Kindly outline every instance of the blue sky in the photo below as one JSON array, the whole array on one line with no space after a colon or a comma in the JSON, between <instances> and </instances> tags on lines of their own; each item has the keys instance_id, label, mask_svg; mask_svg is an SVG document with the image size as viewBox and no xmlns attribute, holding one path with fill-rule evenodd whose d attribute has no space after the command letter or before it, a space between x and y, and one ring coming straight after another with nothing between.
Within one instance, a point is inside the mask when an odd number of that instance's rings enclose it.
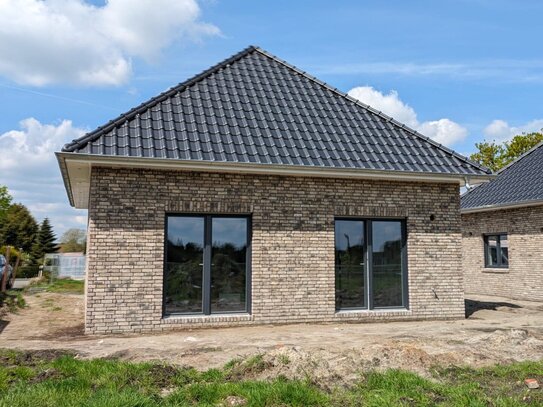
<instances>
[{"instance_id":1,"label":"blue sky","mask_svg":"<svg viewBox=\"0 0 543 407\"><path fill-rule=\"evenodd\" d=\"M58 234L69 227L84 227L86 213L69 208L52 153L66 141L98 126L145 100L201 71L251 44L257 45L346 92L465 154L473 151L474 143L484 138L504 140L519 132L543 128L543 26L540 21L543 11L543 1L521 1L316 1L166 0L119 0L87 2L80 0L7 0L0 5L0 151L11 158L0 162L0 184L7 184L17 200L27 204L39 220L50 215Z\"/></svg>"}]
</instances>

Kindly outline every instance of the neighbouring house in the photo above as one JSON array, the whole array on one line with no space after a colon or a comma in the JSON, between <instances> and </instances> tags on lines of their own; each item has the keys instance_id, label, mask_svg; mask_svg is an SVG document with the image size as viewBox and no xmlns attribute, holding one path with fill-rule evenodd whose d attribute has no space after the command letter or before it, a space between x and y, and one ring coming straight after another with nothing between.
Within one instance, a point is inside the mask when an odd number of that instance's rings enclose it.
<instances>
[{"instance_id":1,"label":"neighbouring house","mask_svg":"<svg viewBox=\"0 0 543 407\"><path fill-rule=\"evenodd\" d=\"M543 300L543 142L500 171L495 179L472 189L461 197L461 204L463 239L463 264L466 293L497 295L516 299Z\"/></svg>"},{"instance_id":2,"label":"neighbouring house","mask_svg":"<svg viewBox=\"0 0 543 407\"><path fill-rule=\"evenodd\" d=\"M464 312L459 185L488 180L491 172L261 49L252 46L68 144L57 155L71 205L89 212L86 293L86 333L136 332L174 328L273 323L463 318Z\"/></svg>"}]
</instances>

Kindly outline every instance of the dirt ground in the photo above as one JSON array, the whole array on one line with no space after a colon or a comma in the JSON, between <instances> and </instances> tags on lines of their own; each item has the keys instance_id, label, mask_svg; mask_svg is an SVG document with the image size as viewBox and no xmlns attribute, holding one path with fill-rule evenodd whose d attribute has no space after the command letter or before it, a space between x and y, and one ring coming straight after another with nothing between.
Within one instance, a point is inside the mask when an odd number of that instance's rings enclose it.
<instances>
[{"instance_id":1,"label":"dirt ground","mask_svg":"<svg viewBox=\"0 0 543 407\"><path fill-rule=\"evenodd\" d=\"M0 347L24 349L71 349L82 358L110 357L136 361L160 360L165 362L196 367L201 370L221 366L233 359L260 354L266 367L258 372L257 378L275 377L280 374L290 378L303 378L309 375L320 383L351 382L359 377L360 372L369 369L401 368L427 375L433 366L466 365L476 367L503 362L543 359L543 303L519 301L493 297L471 297L467 302L468 319L455 321L403 322L353 324L305 324L173 331L166 333L144 335L88 336L83 335L83 295L43 293L26 295L27 308L0 318Z\"/></svg>"}]
</instances>

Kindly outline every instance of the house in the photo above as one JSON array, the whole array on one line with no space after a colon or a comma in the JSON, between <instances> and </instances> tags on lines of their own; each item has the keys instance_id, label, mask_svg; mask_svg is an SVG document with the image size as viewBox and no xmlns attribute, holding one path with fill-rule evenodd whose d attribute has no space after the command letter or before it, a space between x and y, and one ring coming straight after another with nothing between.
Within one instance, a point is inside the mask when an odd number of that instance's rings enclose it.
<instances>
[{"instance_id":1,"label":"house","mask_svg":"<svg viewBox=\"0 0 543 407\"><path fill-rule=\"evenodd\" d=\"M461 201L463 240L463 263L466 293L497 295L510 298L543 301L543 142L500 171L495 179L490 182L474 188L462 196Z\"/></svg>"},{"instance_id":2,"label":"house","mask_svg":"<svg viewBox=\"0 0 543 407\"><path fill-rule=\"evenodd\" d=\"M75 207L89 209L86 294L86 333L137 332L172 328L274 323L461 318L464 314L459 185L488 180L489 171L261 49L250 47L68 144L57 155L70 202Z\"/></svg>"}]
</instances>

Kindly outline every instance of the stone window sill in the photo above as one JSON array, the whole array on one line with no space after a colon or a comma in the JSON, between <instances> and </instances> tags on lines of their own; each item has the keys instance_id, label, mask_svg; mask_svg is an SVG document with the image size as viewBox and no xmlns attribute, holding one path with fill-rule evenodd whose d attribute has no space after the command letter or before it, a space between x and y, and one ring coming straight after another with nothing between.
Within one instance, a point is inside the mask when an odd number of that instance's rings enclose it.
<instances>
[{"instance_id":1,"label":"stone window sill","mask_svg":"<svg viewBox=\"0 0 543 407\"><path fill-rule=\"evenodd\" d=\"M493 268L487 267L489 268L483 268L483 273L490 273L505 274L509 273L509 268Z\"/></svg>"},{"instance_id":2,"label":"stone window sill","mask_svg":"<svg viewBox=\"0 0 543 407\"><path fill-rule=\"evenodd\" d=\"M340 318L344 318L364 316L368 317L377 316L400 316L411 315L412 313L409 309L405 308L392 308L388 309L377 309L369 310L365 309L355 310L346 310L336 311L335 317Z\"/></svg>"},{"instance_id":3,"label":"stone window sill","mask_svg":"<svg viewBox=\"0 0 543 407\"><path fill-rule=\"evenodd\" d=\"M177 324L200 323L211 323L230 322L252 321L252 315L248 313L232 313L230 314L224 314L202 315L176 315L164 316L161 321L166 324Z\"/></svg>"}]
</instances>

